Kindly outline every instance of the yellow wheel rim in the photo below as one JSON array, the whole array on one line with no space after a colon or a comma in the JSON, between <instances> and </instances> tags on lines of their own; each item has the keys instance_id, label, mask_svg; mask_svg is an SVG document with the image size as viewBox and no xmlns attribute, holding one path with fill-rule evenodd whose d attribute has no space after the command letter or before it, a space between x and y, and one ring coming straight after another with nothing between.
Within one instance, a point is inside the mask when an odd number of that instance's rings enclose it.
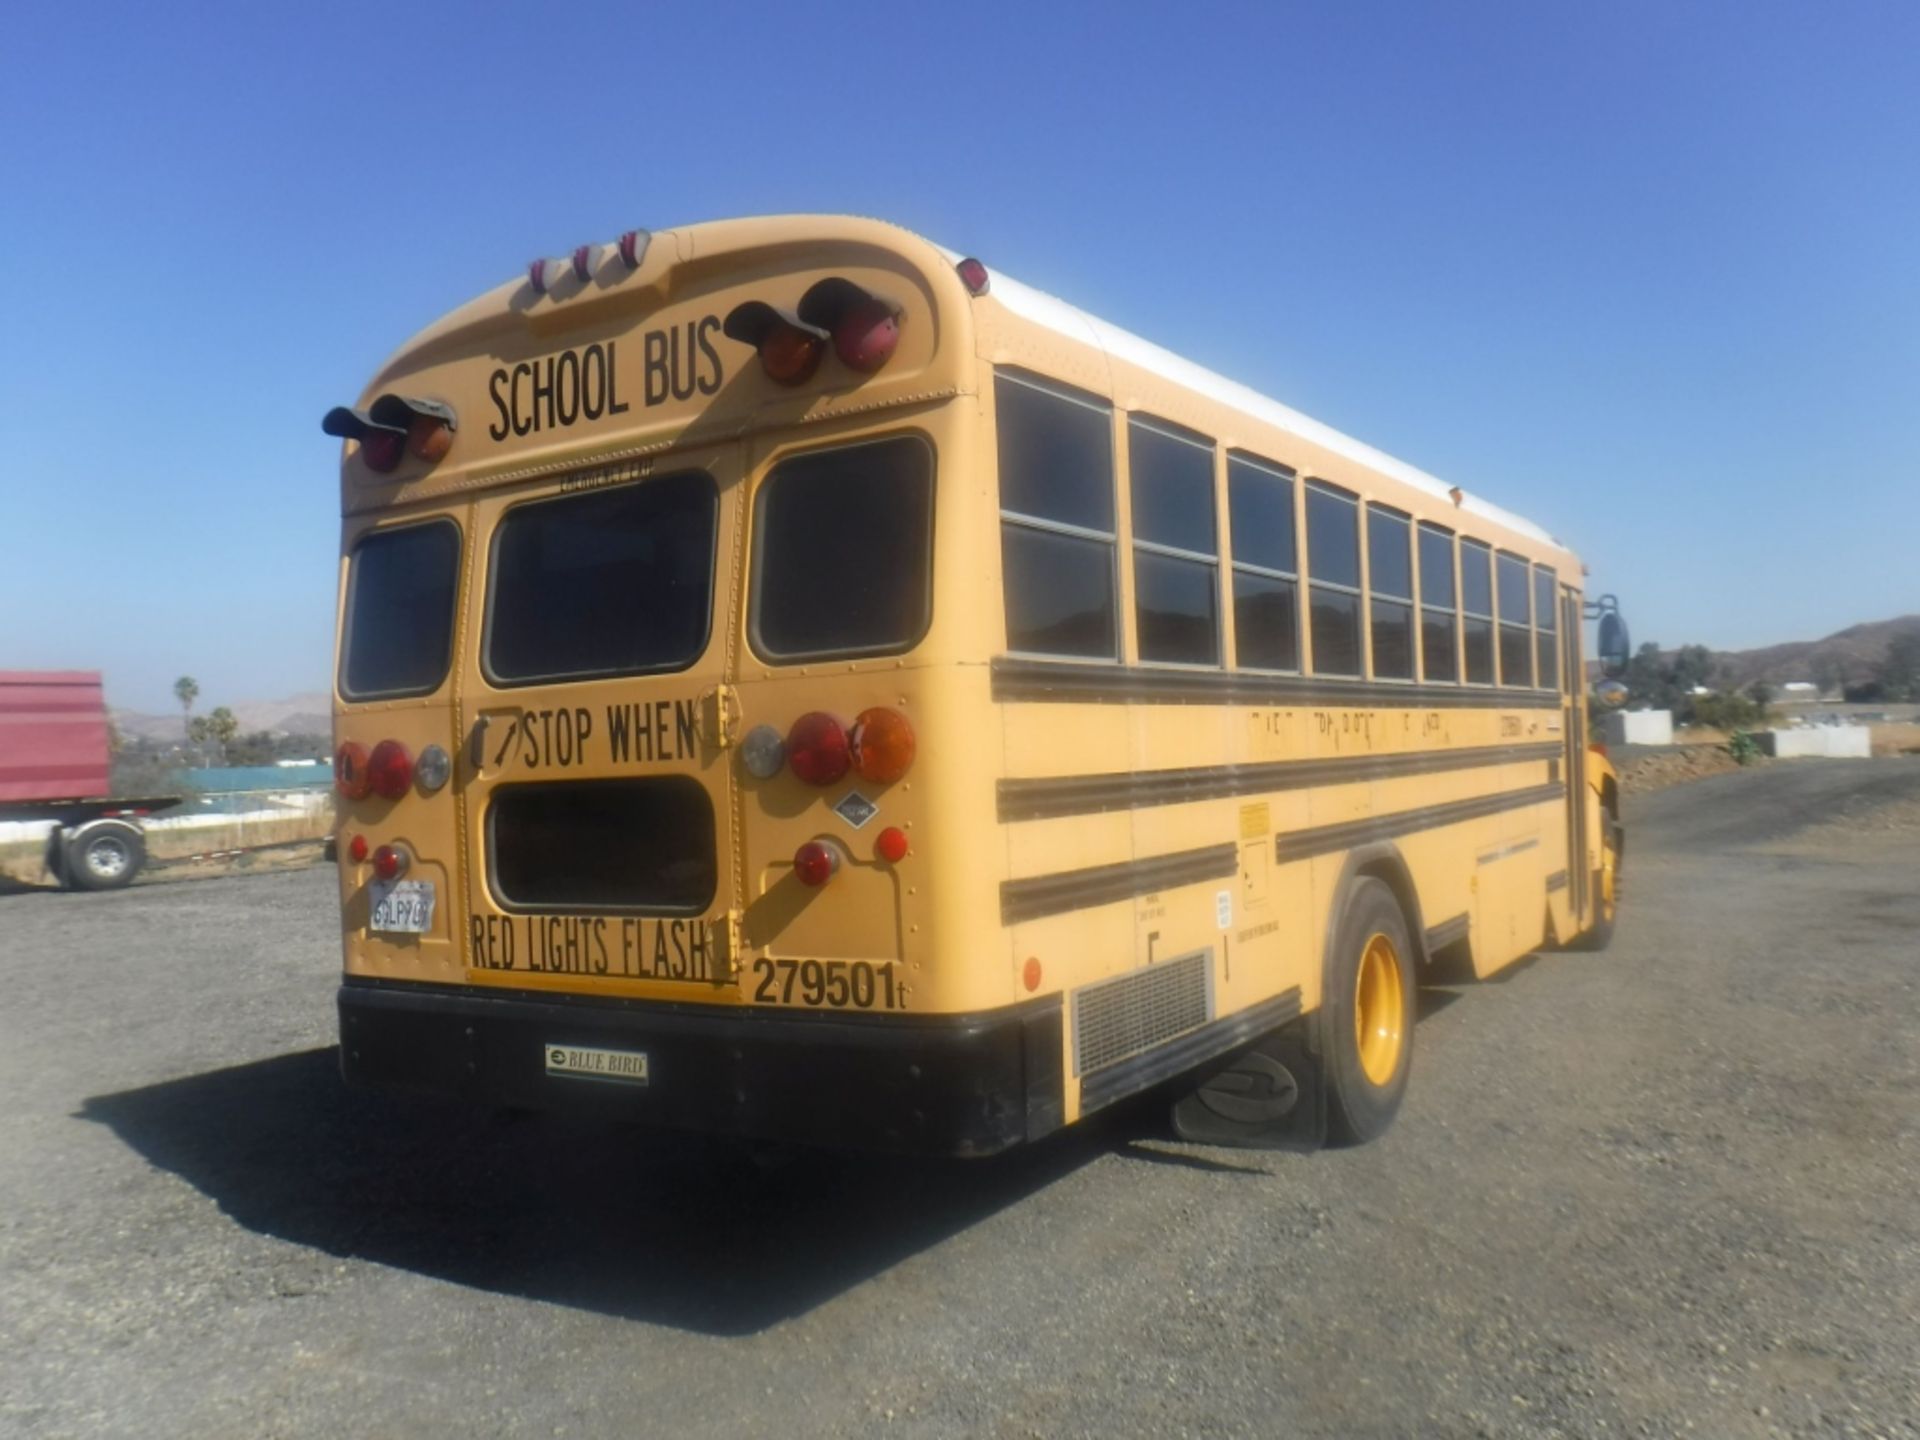
<instances>
[{"instance_id":1,"label":"yellow wheel rim","mask_svg":"<svg viewBox=\"0 0 1920 1440\"><path fill-rule=\"evenodd\" d=\"M1356 978L1354 1013L1356 1046L1363 1074L1376 1086L1385 1086L1397 1071L1405 1041L1406 1001L1396 945L1387 935L1378 933L1371 936L1362 954Z\"/></svg>"}]
</instances>

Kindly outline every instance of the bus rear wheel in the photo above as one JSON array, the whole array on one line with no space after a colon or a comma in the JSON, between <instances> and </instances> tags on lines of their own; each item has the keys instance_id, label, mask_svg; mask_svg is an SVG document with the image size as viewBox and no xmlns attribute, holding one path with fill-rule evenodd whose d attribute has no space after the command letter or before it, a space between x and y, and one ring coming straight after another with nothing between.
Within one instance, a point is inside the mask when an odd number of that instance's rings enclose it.
<instances>
[{"instance_id":1,"label":"bus rear wheel","mask_svg":"<svg viewBox=\"0 0 1920 1440\"><path fill-rule=\"evenodd\" d=\"M1364 877L1351 888L1328 961L1322 1008L1322 1039L1327 1097L1328 1139L1335 1144L1355 1145L1373 1140L1390 1128L1404 1097L1411 1071L1416 995L1412 947L1404 915L1391 889L1378 878Z\"/></svg>"}]
</instances>

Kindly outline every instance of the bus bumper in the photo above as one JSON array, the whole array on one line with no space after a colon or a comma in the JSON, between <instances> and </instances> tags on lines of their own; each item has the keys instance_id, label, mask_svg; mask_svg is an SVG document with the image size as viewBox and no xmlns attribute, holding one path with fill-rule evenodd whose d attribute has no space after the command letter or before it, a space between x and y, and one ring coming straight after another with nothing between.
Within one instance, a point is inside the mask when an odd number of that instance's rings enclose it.
<instances>
[{"instance_id":1,"label":"bus bumper","mask_svg":"<svg viewBox=\"0 0 1920 1440\"><path fill-rule=\"evenodd\" d=\"M831 1146L959 1156L987 1155L1051 1132L1063 1123L1062 1030L1058 998L976 1015L911 1017L678 1005L474 990L348 978L338 990L342 1074L349 1084L454 1096L485 1104L587 1112L659 1126ZM548 1056L557 1046L645 1054L645 1084L548 1073Z\"/></svg>"}]
</instances>

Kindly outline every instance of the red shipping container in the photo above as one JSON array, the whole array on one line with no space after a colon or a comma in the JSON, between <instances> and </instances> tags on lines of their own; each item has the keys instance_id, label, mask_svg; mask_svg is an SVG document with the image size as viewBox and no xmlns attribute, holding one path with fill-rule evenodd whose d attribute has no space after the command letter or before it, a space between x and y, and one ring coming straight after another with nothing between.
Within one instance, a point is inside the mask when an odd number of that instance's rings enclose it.
<instances>
[{"instance_id":1,"label":"red shipping container","mask_svg":"<svg viewBox=\"0 0 1920 1440\"><path fill-rule=\"evenodd\" d=\"M33 672L0 670L0 802L106 797L110 790L108 725L100 671Z\"/></svg>"}]
</instances>

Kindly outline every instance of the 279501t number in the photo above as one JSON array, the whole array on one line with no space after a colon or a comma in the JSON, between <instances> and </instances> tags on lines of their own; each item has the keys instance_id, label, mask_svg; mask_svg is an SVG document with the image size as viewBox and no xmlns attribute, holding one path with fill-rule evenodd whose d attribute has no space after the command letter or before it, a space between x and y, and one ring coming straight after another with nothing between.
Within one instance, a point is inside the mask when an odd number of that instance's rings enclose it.
<instances>
[{"instance_id":1,"label":"279501t number","mask_svg":"<svg viewBox=\"0 0 1920 1440\"><path fill-rule=\"evenodd\" d=\"M764 956L753 963L757 982L753 996L755 1003L816 1007L894 1010L904 1007L903 988L896 983L893 966L865 961L773 959Z\"/></svg>"}]
</instances>

